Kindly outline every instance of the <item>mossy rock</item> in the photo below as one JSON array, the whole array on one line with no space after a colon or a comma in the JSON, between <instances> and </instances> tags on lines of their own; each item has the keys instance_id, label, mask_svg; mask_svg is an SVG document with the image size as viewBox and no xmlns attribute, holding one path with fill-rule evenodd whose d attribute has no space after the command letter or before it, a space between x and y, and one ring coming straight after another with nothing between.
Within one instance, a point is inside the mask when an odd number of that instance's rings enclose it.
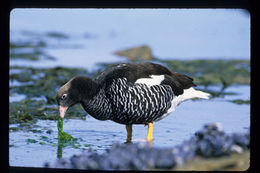
<instances>
[{"instance_id":1,"label":"mossy rock","mask_svg":"<svg viewBox=\"0 0 260 173\"><path fill-rule=\"evenodd\" d=\"M152 51L150 47L146 45L142 45L144 46L140 46L131 48L124 50L116 51L115 54L119 56L127 57L128 59L132 61L143 60L151 60L153 58Z\"/></svg>"}]
</instances>

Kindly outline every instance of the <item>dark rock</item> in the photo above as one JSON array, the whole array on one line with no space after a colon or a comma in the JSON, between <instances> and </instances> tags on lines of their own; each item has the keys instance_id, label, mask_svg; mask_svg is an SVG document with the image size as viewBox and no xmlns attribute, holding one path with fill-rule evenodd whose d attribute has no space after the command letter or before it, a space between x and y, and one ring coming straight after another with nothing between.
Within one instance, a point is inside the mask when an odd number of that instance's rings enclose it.
<instances>
[{"instance_id":1,"label":"dark rock","mask_svg":"<svg viewBox=\"0 0 260 173\"><path fill-rule=\"evenodd\" d=\"M242 150L237 147L241 147L244 149L249 149L248 147L249 141L248 137L245 137L248 135L236 134L228 135L223 132L221 126L217 123L212 123L214 124L209 124L205 125L203 129L195 133L196 139L196 154L200 156L207 157L217 157L226 155L230 155L233 152L238 152Z\"/></svg>"},{"instance_id":2,"label":"dark rock","mask_svg":"<svg viewBox=\"0 0 260 173\"><path fill-rule=\"evenodd\" d=\"M233 136L232 137L234 141L234 145L235 144L242 147L244 149L249 148L250 142L249 136L250 138L250 136L246 134L246 135L235 133L231 135Z\"/></svg>"}]
</instances>

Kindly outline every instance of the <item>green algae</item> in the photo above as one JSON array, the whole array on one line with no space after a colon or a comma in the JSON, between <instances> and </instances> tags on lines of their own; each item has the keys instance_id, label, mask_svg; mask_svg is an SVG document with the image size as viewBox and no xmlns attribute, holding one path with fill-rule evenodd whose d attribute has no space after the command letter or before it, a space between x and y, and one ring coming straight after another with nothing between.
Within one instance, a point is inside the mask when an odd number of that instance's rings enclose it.
<instances>
[{"instance_id":1,"label":"green algae","mask_svg":"<svg viewBox=\"0 0 260 173\"><path fill-rule=\"evenodd\" d=\"M59 142L64 143L71 141L73 141L78 140L67 133L63 131L63 118L59 118L57 123L58 131L58 138Z\"/></svg>"},{"instance_id":2,"label":"green algae","mask_svg":"<svg viewBox=\"0 0 260 173\"><path fill-rule=\"evenodd\" d=\"M78 139L73 137L67 133L63 131L63 118L59 117L57 124L58 132L58 136L57 153L57 158L62 158L63 148L67 146L72 146L74 148L78 148L80 147L75 147L79 145L80 145L77 140Z\"/></svg>"},{"instance_id":3,"label":"green algae","mask_svg":"<svg viewBox=\"0 0 260 173\"><path fill-rule=\"evenodd\" d=\"M46 142L50 142L50 139L46 136L42 136L44 135L40 136L40 140L42 140Z\"/></svg>"},{"instance_id":4,"label":"green algae","mask_svg":"<svg viewBox=\"0 0 260 173\"><path fill-rule=\"evenodd\" d=\"M9 95L14 95L20 94L25 95L26 98L20 101L16 101L10 102L9 107L9 124L16 123L29 122L34 123L37 119L48 120L58 120L57 112L57 108L55 96L58 88L64 84L73 77L80 74L84 75L88 75L88 71L84 69L80 68L67 68L63 67L47 68L39 68L16 66L11 66L10 69L11 71L15 71L19 70L19 73L10 73L10 80L11 82L15 81L19 83L18 85L10 85ZM86 114L80 105L76 105L67 111L66 118L76 118L85 119Z\"/></svg>"},{"instance_id":5,"label":"green algae","mask_svg":"<svg viewBox=\"0 0 260 173\"><path fill-rule=\"evenodd\" d=\"M16 132L20 130L20 128L16 127L9 127L9 132Z\"/></svg>"},{"instance_id":6,"label":"green algae","mask_svg":"<svg viewBox=\"0 0 260 173\"><path fill-rule=\"evenodd\" d=\"M56 97L56 91L58 87L63 85L73 77L80 74L84 75L88 74L87 70L80 68L67 68L63 67L47 68L35 68L29 67L11 66L11 70L20 70L20 73L11 74L10 77L10 81L27 82L29 83L20 83L23 85L20 85L10 86L10 94L16 93L18 94L22 94L27 95L25 96L29 98L36 97L45 97L47 101L47 104L56 104L55 95Z\"/></svg>"},{"instance_id":7,"label":"green algae","mask_svg":"<svg viewBox=\"0 0 260 173\"><path fill-rule=\"evenodd\" d=\"M11 66L10 69L13 70L20 70L20 73L15 73L10 75L10 81L27 82L29 83L20 83L23 85L20 85L10 86L10 92L11 94L15 93L19 94L23 94L30 98L35 97L44 97L47 99L47 103L50 104L55 104L56 102L55 98L56 94L56 91L58 87L63 85L64 84L73 77L80 74L84 75L88 75L88 71L82 68L67 68L63 67L45 68L22 67L20 66Z\"/></svg>"},{"instance_id":8,"label":"green algae","mask_svg":"<svg viewBox=\"0 0 260 173\"><path fill-rule=\"evenodd\" d=\"M48 108L44 108L44 105L47 103L43 100L25 99L24 99L20 101L11 102L9 105L9 122L10 124L17 123L35 123L37 119L49 119L54 120L58 118L58 117L56 114L56 109L54 113L54 108L50 107Z\"/></svg>"},{"instance_id":9,"label":"green algae","mask_svg":"<svg viewBox=\"0 0 260 173\"><path fill-rule=\"evenodd\" d=\"M10 102L9 105L9 122L10 124L19 123L27 123L31 124L32 123L36 123L38 119L43 120L58 120L59 116L57 115L58 111L57 105L56 104L50 105L48 105L46 101L42 99L43 100L28 99L24 99L20 101ZM86 118L86 114L82 107L78 104L68 110L66 114L66 118L71 119L84 119Z\"/></svg>"},{"instance_id":10,"label":"green algae","mask_svg":"<svg viewBox=\"0 0 260 173\"><path fill-rule=\"evenodd\" d=\"M38 141L34 139L30 139L30 138L26 140L27 142L27 144L32 143L38 143Z\"/></svg>"},{"instance_id":11,"label":"green algae","mask_svg":"<svg viewBox=\"0 0 260 173\"><path fill-rule=\"evenodd\" d=\"M11 41L9 45L11 50L23 48L45 48L47 45L47 43L42 40L37 41L35 42L36 41L31 42L33 41L15 41L17 42Z\"/></svg>"},{"instance_id":12,"label":"green algae","mask_svg":"<svg viewBox=\"0 0 260 173\"><path fill-rule=\"evenodd\" d=\"M250 104L250 100L236 99L234 100L230 100L230 102L241 105L242 104Z\"/></svg>"}]
</instances>

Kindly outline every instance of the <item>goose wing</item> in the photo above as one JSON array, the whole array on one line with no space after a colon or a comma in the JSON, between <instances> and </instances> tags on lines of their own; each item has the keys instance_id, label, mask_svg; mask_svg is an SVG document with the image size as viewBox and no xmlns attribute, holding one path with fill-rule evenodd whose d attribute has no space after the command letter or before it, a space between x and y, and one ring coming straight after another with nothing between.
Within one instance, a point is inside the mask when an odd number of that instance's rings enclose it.
<instances>
[{"instance_id":1,"label":"goose wing","mask_svg":"<svg viewBox=\"0 0 260 173\"><path fill-rule=\"evenodd\" d=\"M126 78L128 83L134 84L139 83L143 83L147 85L169 85L172 89L175 95L177 96L183 94L183 90L189 88L193 86L196 86L193 82L192 78L186 75L175 72L172 72L165 67L161 65L153 63L145 63L133 64L127 63L129 64L121 64L117 66L111 68L105 71L99 76L98 75L97 79L102 85L106 85L108 88L111 84L114 79L122 78Z\"/></svg>"}]
</instances>

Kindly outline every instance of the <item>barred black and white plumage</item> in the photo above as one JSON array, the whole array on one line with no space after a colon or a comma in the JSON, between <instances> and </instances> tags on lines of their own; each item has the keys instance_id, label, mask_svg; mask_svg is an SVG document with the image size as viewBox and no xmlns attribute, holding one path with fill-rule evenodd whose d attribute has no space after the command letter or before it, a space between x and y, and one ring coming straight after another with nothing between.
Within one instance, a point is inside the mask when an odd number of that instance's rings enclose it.
<instances>
[{"instance_id":1,"label":"barred black and white plumage","mask_svg":"<svg viewBox=\"0 0 260 173\"><path fill-rule=\"evenodd\" d=\"M95 118L99 120L105 120L109 119L112 114L112 106L109 100L109 99L106 98L106 96L104 88L105 87L101 88L97 94L91 99L84 100L82 104L83 108L91 115Z\"/></svg>"},{"instance_id":2,"label":"barred black and white plumage","mask_svg":"<svg viewBox=\"0 0 260 173\"><path fill-rule=\"evenodd\" d=\"M210 94L193 89L195 85L192 78L180 73L172 72L162 65L151 63L146 63L132 64L122 64L109 69L100 74L97 78L93 80L87 77L81 76L76 76L59 89L56 97L60 112L60 116L64 117L66 110L70 107L79 102L87 112L96 119L103 120L110 120L127 125L129 134L129 128L133 124L148 124L166 117L168 115L181 103L186 100L196 98L201 98L208 99Z\"/></svg>"},{"instance_id":3,"label":"barred black and white plumage","mask_svg":"<svg viewBox=\"0 0 260 173\"><path fill-rule=\"evenodd\" d=\"M149 122L155 121L164 114L168 112L167 111L171 106L171 102L174 96L174 94L170 86L166 85L154 85L149 87L145 84L134 84L128 83L126 78L121 78L117 79L114 79L111 85L107 91L107 95L111 102L113 115L111 115L111 120L123 124L146 124Z\"/></svg>"}]
</instances>

